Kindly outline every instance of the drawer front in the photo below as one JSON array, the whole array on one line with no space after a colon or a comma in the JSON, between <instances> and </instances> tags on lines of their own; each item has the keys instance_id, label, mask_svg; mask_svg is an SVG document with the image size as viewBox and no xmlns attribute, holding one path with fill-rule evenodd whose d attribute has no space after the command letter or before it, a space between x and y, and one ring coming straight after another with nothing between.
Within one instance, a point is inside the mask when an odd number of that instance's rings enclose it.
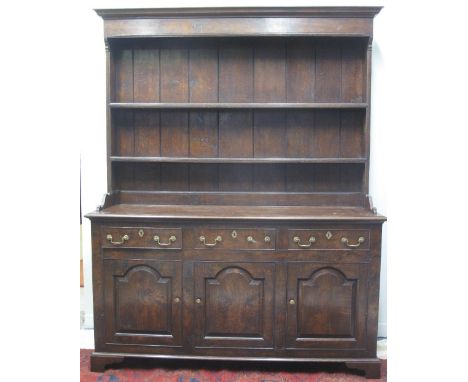
<instances>
[{"instance_id":1,"label":"drawer front","mask_svg":"<svg viewBox=\"0 0 468 382\"><path fill-rule=\"evenodd\" d=\"M242 250L274 250L276 247L276 229L223 229L199 228L192 231L190 247L196 249L219 249Z\"/></svg>"},{"instance_id":2,"label":"drawer front","mask_svg":"<svg viewBox=\"0 0 468 382\"><path fill-rule=\"evenodd\" d=\"M106 248L116 248L116 247L164 249L182 249L182 228L164 228L142 227L102 227L101 233L102 241L102 246Z\"/></svg>"},{"instance_id":3,"label":"drawer front","mask_svg":"<svg viewBox=\"0 0 468 382\"><path fill-rule=\"evenodd\" d=\"M370 232L367 230L335 230L298 229L288 229L288 250L308 250L327 249L340 250L368 250L370 246Z\"/></svg>"}]
</instances>

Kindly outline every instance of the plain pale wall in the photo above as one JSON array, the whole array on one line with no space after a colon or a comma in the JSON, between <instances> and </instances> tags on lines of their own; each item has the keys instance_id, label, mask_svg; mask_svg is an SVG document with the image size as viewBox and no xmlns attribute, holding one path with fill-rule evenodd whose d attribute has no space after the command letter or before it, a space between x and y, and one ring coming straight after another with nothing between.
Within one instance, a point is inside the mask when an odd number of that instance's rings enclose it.
<instances>
[{"instance_id":1,"label":"plain pale wall","mask_svg":"<svg viewBox=\"0 0 468 382\"><path fill-rule=\"evenodd\" d=\"M105 95L105 53L103 39L103 22L91 9L96 8L169 7L200 6L301 6L324 5L386 5L381 1L377 2L343 1L339 2L273 1L226 2L206 1L191 2L162 0L157 2L135 2L129 1L93 2L89 8L83 6L83 11L79 15L85 27L82 31L83 47L89 65L85 68L92 86L86 100L89 123L83 126L81 132L82 206L83 213L92 212L101 201L103 195L106 191ZM385 215L387 210L385 187L386 173L383 169L385 164L385 144L384 125L381 118L384 113L383 97L384 91L382 84L385 74L384 58L388 54L384 43L390 22L386 16L386 8L374 20L374 33L372 79L371 149L370 164L370 193L379 212ZM89 328L93 327L90 223L88 219L83 219L83 251L85 278L85 327ZM386 232L387 222L383 230L379 325L378 336L387 337Z\"/></svg>"}]
</instances>

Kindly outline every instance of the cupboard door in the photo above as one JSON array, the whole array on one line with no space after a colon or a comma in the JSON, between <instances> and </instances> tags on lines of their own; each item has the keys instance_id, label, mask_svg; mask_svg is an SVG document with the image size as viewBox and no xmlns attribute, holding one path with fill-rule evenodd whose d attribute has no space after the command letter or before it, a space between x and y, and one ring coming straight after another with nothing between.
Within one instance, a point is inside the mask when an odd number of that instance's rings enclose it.
<instances>
[{"instance_id":1,"label":"cupboard door","mask_svg":"<svg viewBox=\"0 0 468 382\"><path fill-rule=\"evenodd\" d=\"M288 349L318 349L322 348L333 349L361 349L365 347L365 337L367 302L366 288L367 282L367 264L343 264L292 262L288 264L287 307L287 322L286 341Z\"/></svg>"},{"instance_id":2,"label":"cupboard door","mask_svg":"<svg viewBox=\"0 0 468 382\"><path fill-rule=\"evenodd\" d=\"M274 289L275 267L274 263L259 263L247 262L237 263L215 262L198 262L194 264L195 290L194 302L195 308L195 347L254 348L273 348L274 308Z\"/></svg>"},{"instance_id":3,"label":"cupboard door","mask_svg":"<svg viewBox=\"0 0 468 382\"><path fill-rule=\"evenodd\" d=\"M114 260L106 259L104 266L104 288L106 331L106 343L111 344L137 344L168 346L181 346L182 338L182 327L181 323L182 301L181 261L128 260Z\"/></svg>"}]
</instances>

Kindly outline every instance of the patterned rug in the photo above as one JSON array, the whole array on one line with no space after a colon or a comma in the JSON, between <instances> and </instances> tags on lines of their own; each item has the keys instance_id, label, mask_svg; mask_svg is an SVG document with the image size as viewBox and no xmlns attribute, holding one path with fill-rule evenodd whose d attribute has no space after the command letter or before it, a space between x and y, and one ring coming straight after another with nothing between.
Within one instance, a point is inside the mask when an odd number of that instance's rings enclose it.
<instances>
[{"instance_id":1,"label":"patterned rug","mask_svg":"<svg viewBox=\"0 0 468 382\"><path fill-rule=\"evenodd\" d=\"M386 360L382 360L382 379L367 379L341 365L316 365L294 364L240 363L183 361L141 360L131 359L123 363L116 368L109 369L102 373L94 373L89 371L91 350L80 349L80 382L365 382L386 382Z\"/></svg>"}]
</instances>

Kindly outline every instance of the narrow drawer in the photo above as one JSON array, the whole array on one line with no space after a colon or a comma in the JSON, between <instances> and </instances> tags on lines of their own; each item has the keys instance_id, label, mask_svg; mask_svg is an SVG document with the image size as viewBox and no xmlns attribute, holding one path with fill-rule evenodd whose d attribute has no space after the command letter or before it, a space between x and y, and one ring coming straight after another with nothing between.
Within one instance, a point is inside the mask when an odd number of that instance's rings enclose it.
<instances>
[{"instance_id":1,"label":"narrow drawer","mask_svg":"<svg viewBox=\"0 0 468 382\"><path fill-rule=\"evenodd\" d=\"M276 247L276 229L222 229L200 228L198 229L194 229L191 236L191 247L197 249L219 249L242 250L274 250Z\"/></svg>"},{"instance_id":2,"label":"narrow drawer","mask_svg":"<svg viewBox=\"0 0 468 382\"><path fill-rule=\"evenodd\" d=\"M339 249L348 250L368 250L370 246L370 232L367 230L325 230L303 229L288 229L288 249L293 250Z\"/></svg>"},{"instance_id":3,"label":"narrow drawer","mask_svg":"<svg viewBox=\"0 0 468 382\"><path fill-rule=\"evenodd\" d=\"M182 249L182 228L164 228L142 227L103 227L101 231L102 237L102 246L106 248L126 247L135 248L147 248L170 249Z\"/></svg>"}]
</instances>

